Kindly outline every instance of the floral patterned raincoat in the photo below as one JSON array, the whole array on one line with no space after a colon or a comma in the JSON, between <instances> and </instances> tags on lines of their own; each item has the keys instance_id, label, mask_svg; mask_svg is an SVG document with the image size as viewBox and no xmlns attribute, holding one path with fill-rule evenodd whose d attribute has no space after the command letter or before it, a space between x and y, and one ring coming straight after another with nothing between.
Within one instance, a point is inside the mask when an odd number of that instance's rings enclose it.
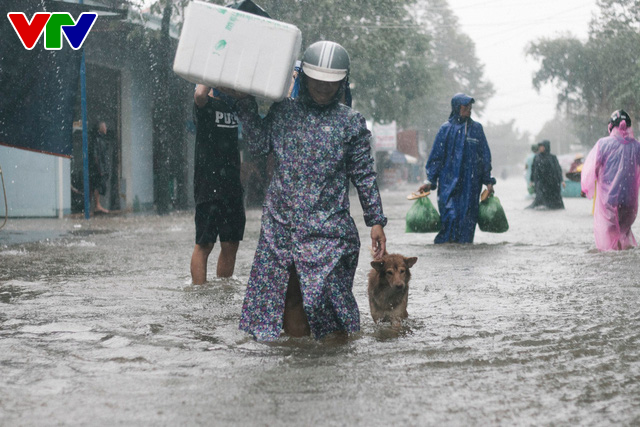
<instances>
[{"instance_id":1,"label":"floral patterned raincoat","mask_svg":"<svg viewBox=\"0 0 640 427\"><path fill-rule=\"evenodd\" d=\"M362 116L350 108L338 103L322 108L300 98L286 99L272 105L266 118L260 119L254 98L246 98L238 102L238 115L241 122L244 140L253 154L274 153L276 166L263 206L261 232L242 309L240 328L250 333L258 340L275 340L282 333L285 297L289 276L288 267L294 264L300 280L304 308L314 337L319 338L334 331L359 331L359 311L352 289L360 248L358 231L349 211L349 180L357 190L367 226L386 223L373 165L370 146L370 133Z\"/></svg>"}]
</instances>

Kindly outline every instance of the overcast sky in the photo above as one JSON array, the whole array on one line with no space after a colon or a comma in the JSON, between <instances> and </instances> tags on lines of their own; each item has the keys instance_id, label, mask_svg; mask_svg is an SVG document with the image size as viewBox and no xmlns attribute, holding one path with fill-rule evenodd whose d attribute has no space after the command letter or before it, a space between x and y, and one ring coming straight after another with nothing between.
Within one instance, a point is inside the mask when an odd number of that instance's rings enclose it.
<instances>
[{"instance_id":1,"label":"overcast sky","mask_svg":"<svg viewBox=\"0 0 640 427\"><path fill-rule=\"evenodd\" d=\"M556 92L548 85L538 94L531 84L533 74L537 68L537 63L523 54L528 42L543 37L551 37L569 32L584 41L587 37L589 21L597 9L595 0L448 0L451 8L458 17L464 33L470 36L476 44L476 53L479 59L485 66L485 75L494 85L497 94L488 102L487 107L479 121L497 123L515 119L515 126L522 131L528 130L534 137L541 129L545 122L555 117Z\"/></svg>"}]
</instances>

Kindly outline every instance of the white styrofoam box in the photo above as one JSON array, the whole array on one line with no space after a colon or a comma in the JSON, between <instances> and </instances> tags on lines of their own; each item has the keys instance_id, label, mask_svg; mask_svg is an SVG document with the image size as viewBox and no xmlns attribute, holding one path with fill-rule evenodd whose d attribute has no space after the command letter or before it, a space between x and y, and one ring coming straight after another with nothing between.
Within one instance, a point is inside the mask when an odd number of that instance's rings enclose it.
<instances>
[{"instance_id":1,"label":"white styrofoam box","mask_svg":"<svg viewBox=\"0 0 640 427\"><path fill-rule=\"evenodd\" d=\"M276 101L283 99L288 93L290 87L294 64L301 47L301 31L293 25L224 7L199 1L191 1L186 10L185 19L173 66L174 72L188 81L214 87L224 87Z\"/></svg>"}]
</instances>

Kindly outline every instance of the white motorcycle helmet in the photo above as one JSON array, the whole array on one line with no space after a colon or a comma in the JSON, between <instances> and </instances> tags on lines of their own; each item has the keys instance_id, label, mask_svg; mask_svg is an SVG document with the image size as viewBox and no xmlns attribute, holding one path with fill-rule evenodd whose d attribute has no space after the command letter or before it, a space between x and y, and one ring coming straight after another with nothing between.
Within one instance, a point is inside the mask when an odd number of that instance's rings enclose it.
<instances>
[{"instance_id":1,"label":"white motorcycle helmet","mask_svg":"<svg viewBox=\"0 0 640 427\"><path fill-rule=\"evenodd\" d=\"M302 65L303 72L309 77L318 80L328 82L335 82L343 80L348 76L350 65L350 59L348 53L342 46L337 43L329 41L318 41L309 46L303 54Z\"/></svg>"}]
</instances>

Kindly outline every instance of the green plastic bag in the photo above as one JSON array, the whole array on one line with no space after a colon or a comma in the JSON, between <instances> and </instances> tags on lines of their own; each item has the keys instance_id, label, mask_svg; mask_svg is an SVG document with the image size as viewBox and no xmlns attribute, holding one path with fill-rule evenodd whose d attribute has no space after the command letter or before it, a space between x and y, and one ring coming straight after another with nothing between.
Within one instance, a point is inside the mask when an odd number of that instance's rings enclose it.
<instances>
[{"instance_id":1,"label":"green plastic bag","mask_svg":"<svg viewBox=\"0 0 640 427\"><path fill-rule=\"evenodd\" d=\"M406 215L406 227L405 232L410 233L419 233L438 232L440 231L441 223L439 214L428 197L423 197L416 200Z\"/></svg>"},{"instance_id":2,"label":"green plastic bag","mask_svg":"<svg viewBox=\"0 0 640 427\"><path fill-rule=\"evenodd\" d=\"M498 198L492 195L490 195L487 199L479 203L478 225L481 231L495 233L501 233L506 232L509 228L508 222L503 208Z\"/></svg>"}]
</instances>

